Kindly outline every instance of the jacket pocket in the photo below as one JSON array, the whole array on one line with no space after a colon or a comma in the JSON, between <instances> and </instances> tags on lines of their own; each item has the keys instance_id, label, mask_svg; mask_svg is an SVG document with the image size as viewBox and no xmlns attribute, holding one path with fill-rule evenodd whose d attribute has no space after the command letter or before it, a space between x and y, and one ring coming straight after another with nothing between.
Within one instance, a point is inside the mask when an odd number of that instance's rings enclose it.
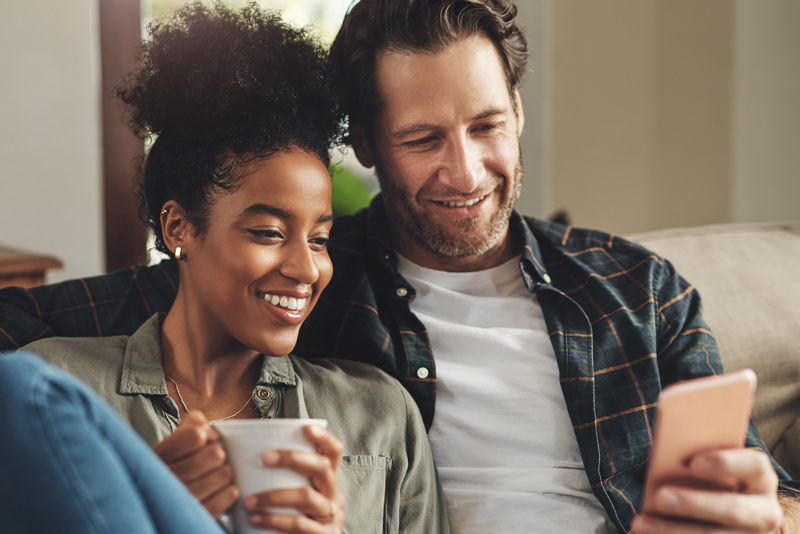
<instances>
[{"instance_id":1,"label":"jacket pocket","mask_svg":"<svg viewBox=\"0 0 800 534\"><path fill-rule=\"evenodd\" d=\"M391 459L384 456L353 455L343 457L337 474L337 481L341 490L345 497L345 534L389 534L386 518L386 509L389 497L389 491L387 484L391 470Z\"/></svg>"}]
</instances>

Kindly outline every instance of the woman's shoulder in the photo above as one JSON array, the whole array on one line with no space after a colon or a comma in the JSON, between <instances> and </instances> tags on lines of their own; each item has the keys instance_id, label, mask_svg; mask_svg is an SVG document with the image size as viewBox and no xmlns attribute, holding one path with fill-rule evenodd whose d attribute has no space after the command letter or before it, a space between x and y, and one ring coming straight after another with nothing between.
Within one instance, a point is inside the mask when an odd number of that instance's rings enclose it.
<instances>
[{"instance_id":1,"label":"woman's shoulder","mask_svg":"<svg viewBox=\"0 0 800 534\"><path fill-rule=\"evenodd\" d=\"M70 337L53 337L35 341L22 348L39 356L90 384L106 382L106 378L110 376L118 377L122 366L127 342L130 336L121 336L76 338Z\"/></svg>"},{"instance_id":2,"label":"woman's shoulder","mask_svg":"<svg viewBox=\"0 0 800 534\"><path fill-rule=\"evenodd\" d=\"M411 396L397 380L376 367L364 363L325 358L308 360L292 356L292 362L298 377L302 381L304 401L311 417L324 418L329 421L329 428L351 447L361 444L368 449L390 451L398 446L405 447L405 440L409 434L425 434L419 411Z\"/></svg>"},{"instance_id":3,"label":"woman's shoulder","mask_svg":"<svg viewBox=\"0 0 800 534\"><path fill-rule=\"evenodd\" d=\"M348 360L329 358L322 358L308 359L295 356L290 356L297 375L306 383L310 382L315 392L320 388L341 393L358 392L358 397L366 397L379 393L398 398L407 394L405 389L395 378L373 365Z\"/></svg>"}]
</instances>

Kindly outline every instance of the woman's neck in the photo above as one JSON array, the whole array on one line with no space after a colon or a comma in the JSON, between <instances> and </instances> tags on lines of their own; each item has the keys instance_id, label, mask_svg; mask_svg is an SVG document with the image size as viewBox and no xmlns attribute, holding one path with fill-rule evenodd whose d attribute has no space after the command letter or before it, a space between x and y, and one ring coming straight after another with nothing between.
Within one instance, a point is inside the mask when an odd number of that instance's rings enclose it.
<instances>
[{"instance_id":1,"label":"woman's neck","mask_svg":"<svg viewBox=\"0 0 800 534\"><path fill-rule=\"evenodd\" d=\"M166 375L180 384L182 390L190 389L197 395L211 400L227 393L245 390L252 391L260 373L262 359L258 352L242 345L211 320L196 306L187 306L185 298L179 293L174 304L164 320L161 329L160 344L163 368Z\"/></svg>"}]
</instances>

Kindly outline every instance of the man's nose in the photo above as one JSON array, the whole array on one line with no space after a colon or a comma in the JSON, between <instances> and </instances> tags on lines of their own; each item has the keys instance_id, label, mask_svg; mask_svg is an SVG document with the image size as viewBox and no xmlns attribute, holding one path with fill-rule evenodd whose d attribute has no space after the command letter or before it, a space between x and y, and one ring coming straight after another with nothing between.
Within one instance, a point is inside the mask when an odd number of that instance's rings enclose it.
<instances>
[{"instance_id":1,"label":"man's nose","mask_svg":"<svg viewBox=\"0 0 800 534\"><path fill-rule=\"evenodd\" d=\"M485 177L486 171L480 145L465 135L450 140L445 153L445 160L439 172L439 181L444 184L462 193L468 193L476 191Z\"/></svg>"}]
</instances>

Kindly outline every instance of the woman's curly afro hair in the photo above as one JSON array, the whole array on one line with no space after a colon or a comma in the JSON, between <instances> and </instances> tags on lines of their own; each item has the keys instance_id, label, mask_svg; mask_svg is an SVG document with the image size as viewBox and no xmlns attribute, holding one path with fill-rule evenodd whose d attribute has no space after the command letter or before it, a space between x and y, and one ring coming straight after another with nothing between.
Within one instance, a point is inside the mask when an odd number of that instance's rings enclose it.
<instances>
[{"instance_id":1,"label":"woman's curly afro hair","mask_svg":"<svg viewBox=\"0 0 800 534\"><path fill-rule=\"evenodd\" d=\"M262 10L254 3L234 12L217 2L211 8L196 2L182 6L169 21L152 23L148 28L150 37L142 46L142 67L116 93L129 107L131 128L142 138L150 136L155 139L145 157L139 177L140 217L156 233L156 248L169 254L162 237L159 213L166 201L174 200L182 206L199 236L204 233L213 193L234 189L249 162L297 147L317 155L326 166L330 165L329 149L341 142L343 130L340 108L327 71L327 53L306 30L292 28L281 20L278 14Z\"/></svg>"}]
</instances>

